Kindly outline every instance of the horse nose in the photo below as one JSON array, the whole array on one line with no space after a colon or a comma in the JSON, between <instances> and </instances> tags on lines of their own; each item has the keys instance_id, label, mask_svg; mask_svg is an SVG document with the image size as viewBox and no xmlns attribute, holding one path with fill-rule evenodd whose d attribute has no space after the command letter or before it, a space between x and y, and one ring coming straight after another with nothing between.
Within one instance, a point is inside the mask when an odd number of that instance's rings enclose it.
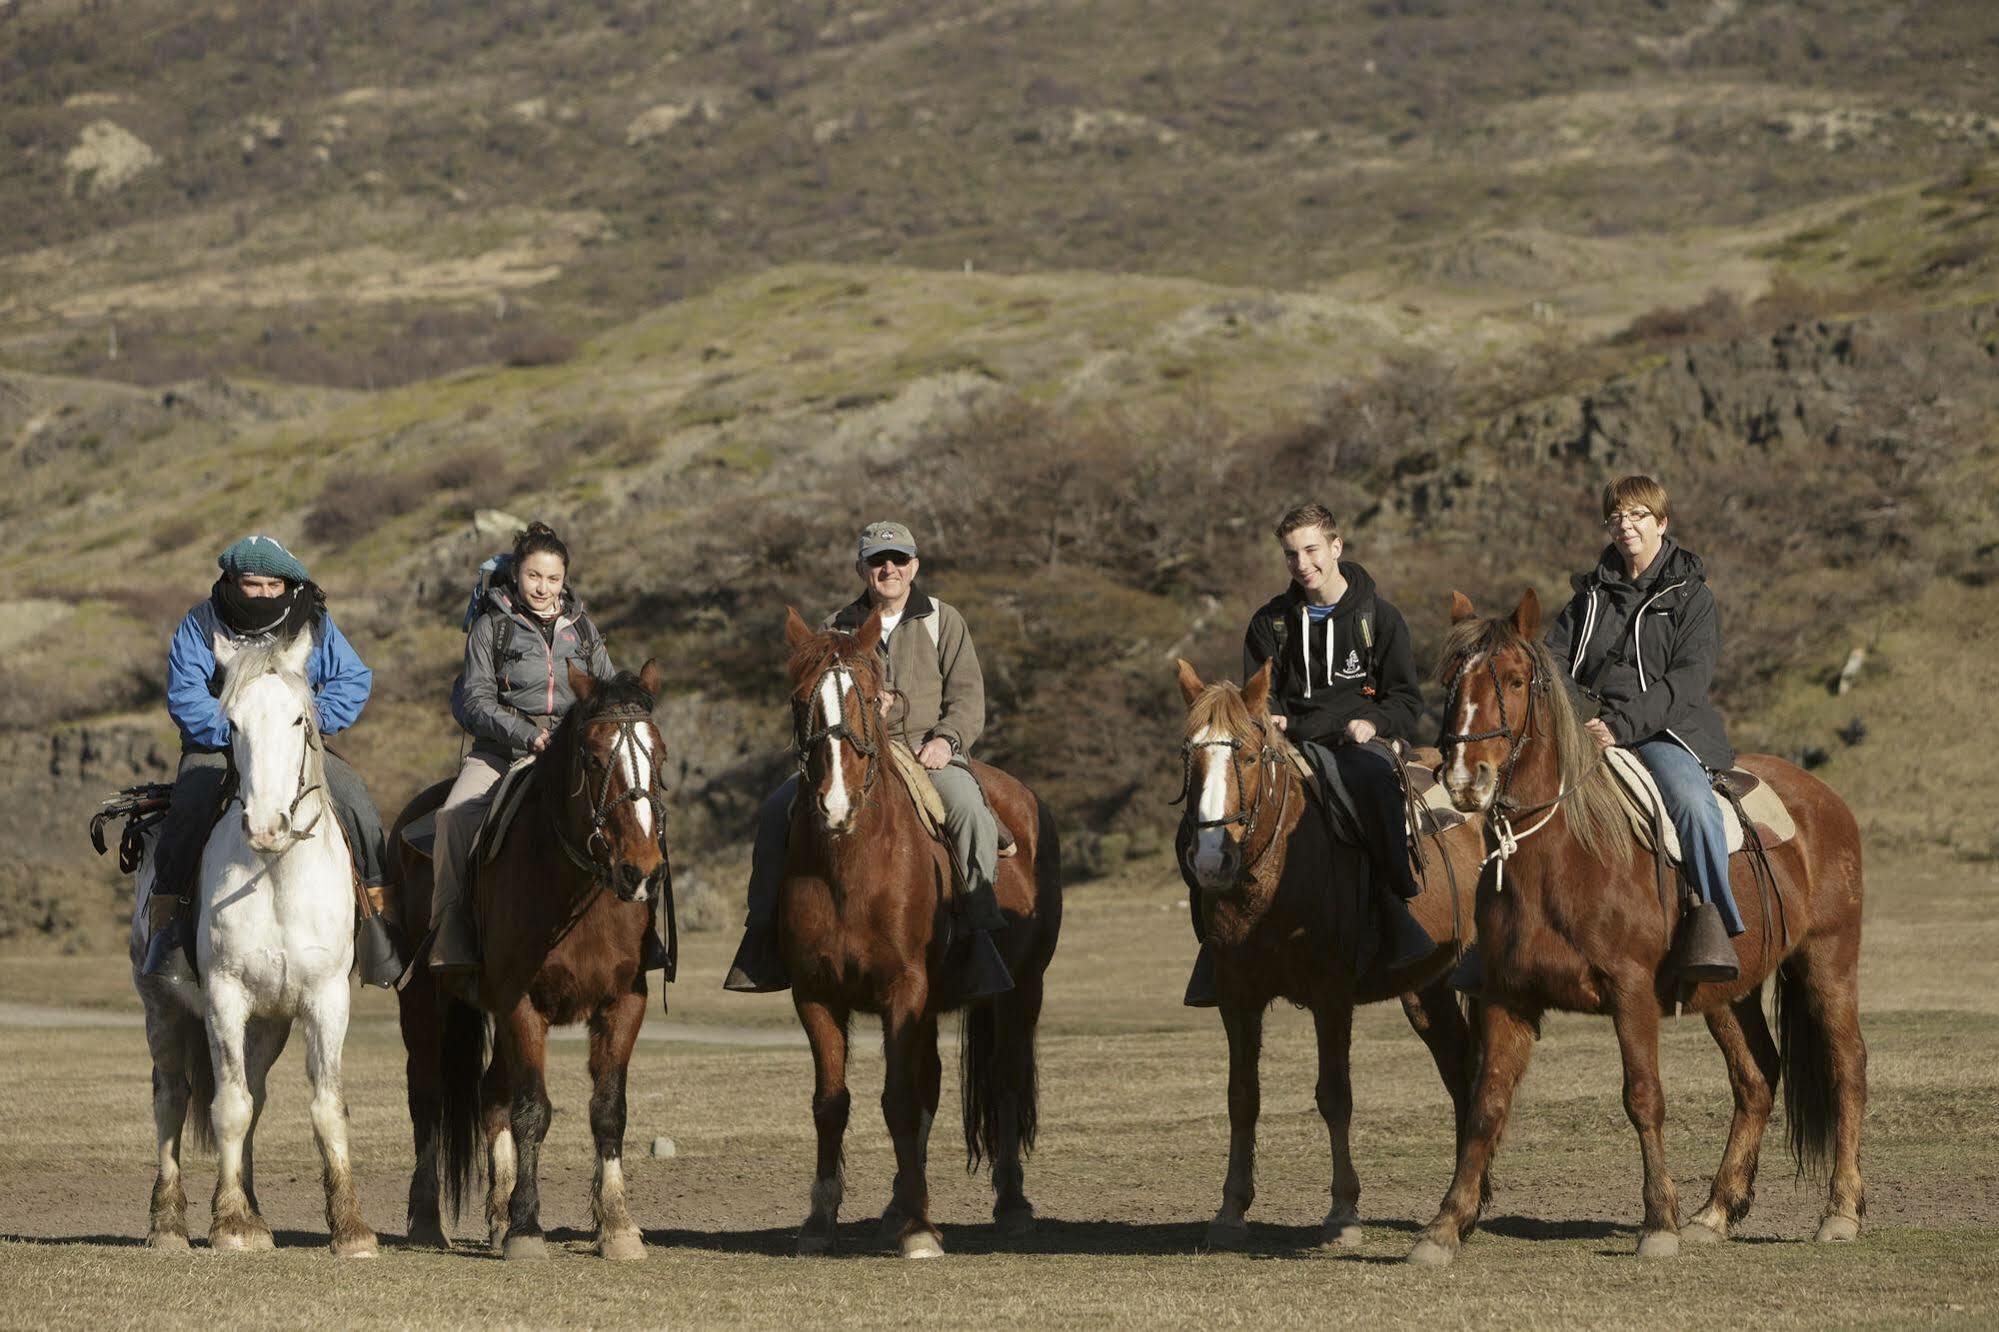
<instances>
[{"instance_id":1,"label":"horse nose","mask_svg":"<svg viewBox=\"0 0 1999 1332\"><path fill-rule=\"evenodd\" d=\"M648 876L635 866L628 863L620 863L617 869L617 873L622 895L628 900L639 900L643 898Z\"/></svg>"}]
</instances>

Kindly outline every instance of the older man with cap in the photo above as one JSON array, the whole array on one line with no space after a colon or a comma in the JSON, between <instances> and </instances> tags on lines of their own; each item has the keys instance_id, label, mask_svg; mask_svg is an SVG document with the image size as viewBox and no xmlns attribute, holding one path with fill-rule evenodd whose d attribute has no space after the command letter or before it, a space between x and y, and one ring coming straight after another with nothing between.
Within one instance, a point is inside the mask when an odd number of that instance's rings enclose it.
<instances>
[{"instance_id":1,"label":"older man with cap","mask_svg":"<svg viewBox=\"0 0 1999 1332\"><path fill-rule=\"evenodd\" d=\"M911 531L899 522L875 522L860 532L856 568L864 593L826 619L826 627L852 633L879 611L882 631L878 646L891 701L887 718L893 739L909 748L928 771L946 810L945 829L960 887L953 901L970 933L965 950L954 949L960 998L975 998L1009 989L1013 983L989 934L1006 926L994 893L999 829L965 757L983 729L985 714L983 680L974 646L961 613L913 586L921 564ZM776 946L775 924L797 779L794 775L761 806L753 849L747 931L724 986L743 993L782 990L790 985Z\"/></svg>"},{"instance_id":2,"label":"older man with cap","mask_svg":"<svg viewBox=\"0 0 1999 1332\"><path fill-rule=\"evenodd\" d=\"M210 830L217 821L230 760L230 724L218 700L223 680L216 645L226 641L309 633L315 642L306 670L321 734L331 736L354 724L369 697L372 675L326 611L323 594L300 561L274 537L253 534L230 545L217 559L221 572L208 597L189 610L173 636L167 662L167 707L181 734L182 752L169 808L156 849L154 889L148 904L150 935L142 973L192 981L193 903L197 873ZM325 754L325 783L363 882L370 887L385 884L386 857L381 821L363 782L351 766L329 750ZM386 986L396 978L394 959L363 951L363 979Z\"/></svg>"}]
</instances>

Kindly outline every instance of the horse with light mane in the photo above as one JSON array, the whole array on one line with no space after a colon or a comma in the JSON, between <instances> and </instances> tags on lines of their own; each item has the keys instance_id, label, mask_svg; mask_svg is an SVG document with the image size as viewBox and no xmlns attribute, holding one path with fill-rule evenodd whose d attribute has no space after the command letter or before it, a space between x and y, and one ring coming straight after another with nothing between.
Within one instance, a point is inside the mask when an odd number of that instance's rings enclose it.
<instances>
[{"instance_id":1,"label":"horse with light mane","mask_svg":"<svg viewBox=\"0 0 1999 1332\"><path fill-rule=\"evenodd\" d=\"M644 1240L627 1207L622 1170L627 1068L647 1007L641 950L655 904L671 889L664 825L664 744L651 717L664 672L650 659L639 674L599 680L571 664L568 681L576 699L529 773L519 809L489 861L475 866L469 884L482 954L476 1006L442 992L431 969L420 966L400 994L416 1155L409 1193L411 1239L448 1248L440 1221L440 1175L454 1215L471 1183L481 1142L487 1164L486 1215L490 1250L511 1261L548 1256L539 1216L539 1154L552 1114L544 1076L548 1028L582 1021L589 1026L590 1124L596 1150L591 1199L597 1250L605 1259L642 1260ZM412 875L404 855L398 884L405 920L415 936L428 927L428 880ZM397 831L443 800L446 783L418 795L396 820ZM493 1050L486 1057L486 1015L492 1015Z\"/></svg>"},{"instance_id":2,"label":"horse with light mane","mask_svg":"<svg viewBox=\"0 0 1999 1332\"><path fill-rule=\"evenodd\" d=\"M1456 594L1439 676L1450 690L1443 743L1445 782L1458 808L1488 812L1489 866L1477 893L1476 916L1485 974L1480 1003L1485 1055L1453 1183L1409 1257L1420 1264L1448 1263L1479 1213L1478 1182L1489 1168L1543 1013L1550 1009L1606 1014L1614 1021L1623 1063L1625 1109L1639 1137L1644 1173L1640 1256L1671 1257L1681 1242L1718 1243L1749 1210L1762 1137L1779 1082L1783 1086L1791 1146L1801 1175L1830 1168L1830 1194L1816 1238L1831 1241L1857 1238L1865 1203L1857 1159L1867 1082L1857 1000L1862 894L1860 833L1849 808L1820 780L1770 755L1743 755L1738 765L1775 790L1796 824L1796 839L1767 850L1777 892L1736 940L1738 979L1693 987L1686 1006L1702 1014L1724 1056L1736 1106L1729 1137L1706 1204L1679 1230L1676 1187L1664 1159L1664 1099L1658 1069L1658 1023L1679 989L1668 958L1678 913L1650 856L1634 857L1611 775L1577 717L1551 654L1538 640L1541 606L1529 588L1510 617L1478 618L1469 600ZM1737 900L1754 902L1761 891L1745 856L1731 863ZM1762 986L1774 975L1779 1041L1773 1042L1761 1005Z\"/></svg>"},{"instance_id":3,"label":"horse with light mane","mask_svg":"<svg viewBox=\"0 0 1999 1332\"><path fill-rule=\"evenodd\" d=\"M341 1063L349 1011L356 897L350 855L324 786L322 742L305 674L313 637L302 633L289 640L223 640L217 645L238 790L208 838L198 879L195 956L200 982L179 984L138 974L144 936L134 923L134 983L143 1000L154 1067L154 1114L159 1156L147 1243L159 1249L186 1249L185 1196L177 1157L190 1103L213 1085L213 1106L195 1105L192 1127L199 1142L211 1126L219 1154L209 1233L210 1246L219 1250L271 1249L273 1240L254 1193L253 1133L266 1101L268 1071L286 1045L294 1020L304 1022L311 1117L321 1156L331 1248L338 1256L367 1257L377 1253L376 1237L362 1220L352 1179Z\"/></svg>"},{"instance_id":4,"label":"horse with light mane","mask_svg":"<svg viewBox=\"0 0 1999 1332\"><path fill-rule=\"evenodd\" d=\"M1326 1242L1349 1247L1362 1241L1358 1209L1360 1186L1349 1143L1354 1096L1349 1071L1354 1006L1399 996L1410 1023L1429 1050L1453 1103L1460 1140L1464 1132L1477 1053L1473 1035L1444 976L1458 943L1470 943L1469 901L1458 898L1476 879L1480 834L1469 822L1424 839L1423 889L1408 907L1437 946L1429 957L1396 971L1357 977L1335 894L1368 871L1362 852L1335 843L1290 755L1290 745L1266 721L1272 669L1268 662L1240 689L1231 682L1204 683L1190 664L1180 660L1177 680L1189 710L1182 750L1187 808L1181 841L1190 852L1182 868L1197 891L1205 938L1215 946L1216 994L1229 1048L1230 1157L1221 1207L1206 1232L1210 1247L1238 1248L1247 1241L1246 1213L1253 1199L1263 1013L1279 997L1312 1010L1318 1041L1317 1106L1329 1129L1333 1162L1332 1201L1322 1226Z\"/></svg>"},{"instance_id":5,"label":"horse with light mane","mask_svg":"<svg viewBox=\"0 0 1999 1332\"><path fill-rule=\"evenodd\" d=\"M926 1173L928 1137L940 1099L939 1015L965 1002L942 990L952 933L950 852L927 831L892 765L892 738L883 716L884 681L876 650L882 628L876 612L854 634L811 631L792 609L786 619L794 732L803 772L792 822L779 913L779 947L792 983L793 1002L812 1049L816 1075L812 1109L819 1144L810 1211L797 1240L800 1254L823 1252L832 1242L843 1193L842 1145L851 1105L845 1075L850 1018L855 1011L881 1015L886 1061L882 1111L895 1145L897 1172L881 1232L906 1258L941 1256L941 1236L929 1218ZM996 1194L994 1217L1004 1233L1020 1234L1032 1225L1033 1210L1023 1191L1022 1158L1032 1149L1037 1123L1034 1035L1043 997L1043 975L1056 946L1061 910L1059 845L1050 813L1030 789L996 768L971 765L997 817L1016 834L1016 853L1000 860L994 888L1008 927L993 938L1014 981L1013 989L966 1005L961 1050L962 1109L968 1169L988 1161Z\"/></svg>"}]
</instances>

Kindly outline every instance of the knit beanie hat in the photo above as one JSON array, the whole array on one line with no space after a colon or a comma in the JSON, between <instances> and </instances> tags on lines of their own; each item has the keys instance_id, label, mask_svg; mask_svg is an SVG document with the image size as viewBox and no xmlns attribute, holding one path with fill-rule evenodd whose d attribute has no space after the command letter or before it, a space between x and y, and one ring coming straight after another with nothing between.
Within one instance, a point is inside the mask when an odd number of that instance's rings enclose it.
<instances>
[{"instance_id":1,"label":"knit beanie hat","mask_svg":"<svg viewBox=\"0 0 1999 1332\"><path fill-rule=\"evenodd\" d=\"M295 584L309 582L309 575L304 565L273 537L255 533L240 539L225 549L218 558L218 564L224 573L234 576L246 574L276 577Z\"/></svg>"}]
</instances>

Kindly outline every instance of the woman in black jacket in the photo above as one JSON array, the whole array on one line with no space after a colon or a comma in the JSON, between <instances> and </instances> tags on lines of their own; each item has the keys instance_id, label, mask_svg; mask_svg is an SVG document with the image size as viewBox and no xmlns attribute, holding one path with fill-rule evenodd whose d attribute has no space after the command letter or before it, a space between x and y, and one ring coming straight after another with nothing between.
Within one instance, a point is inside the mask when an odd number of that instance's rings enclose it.
<instances>
[{"instance_id":1,"label":"woman in black jacket","mask_svg":"<svg viewBox=\"0 0 1999 1332\"><path fill-rule=\"evenodd\" d=\"M510 767L539 754L574 699L567 677L572 662L596 678L609 679L615 672L605 644L567 582L569 551L550 527L537 521L518 534L507 574L488 590L483 608L467 632L462 682L453 699L454 716L475 741L437 817L433 859L434 880L429 964L436 972L465 976L479 965L477 934L463 904L463 886L471 844L490 807L495 786Z\"/></svg>"},{"instance_id":2,"label":"woman in black jacket","mask_svg":"<svg viewBox=\"0 0 1999 1332\"><path fill-rule=\"evenodd\" d=\"M1601 504L1610 541L1593 569L1574 578L1575 594L1546 634L1546 646L1566 665L1589 731L1601 747L1623 746L1633 751L1651 772L1679 838L1688 876L1702 903L1684 924L1678 961L1683 979L1707 981L1734 979L1738 969L1730 938L1745 929L1729 888L1725 826L1712 790L1712 774L1732 768L1735 756L1708 694L1722 645L1718 608L1701 560L1670 536L1670 505L1664 486L1646 475L1623 477L1605 487Z\"/></svg>"}]
</instances>

